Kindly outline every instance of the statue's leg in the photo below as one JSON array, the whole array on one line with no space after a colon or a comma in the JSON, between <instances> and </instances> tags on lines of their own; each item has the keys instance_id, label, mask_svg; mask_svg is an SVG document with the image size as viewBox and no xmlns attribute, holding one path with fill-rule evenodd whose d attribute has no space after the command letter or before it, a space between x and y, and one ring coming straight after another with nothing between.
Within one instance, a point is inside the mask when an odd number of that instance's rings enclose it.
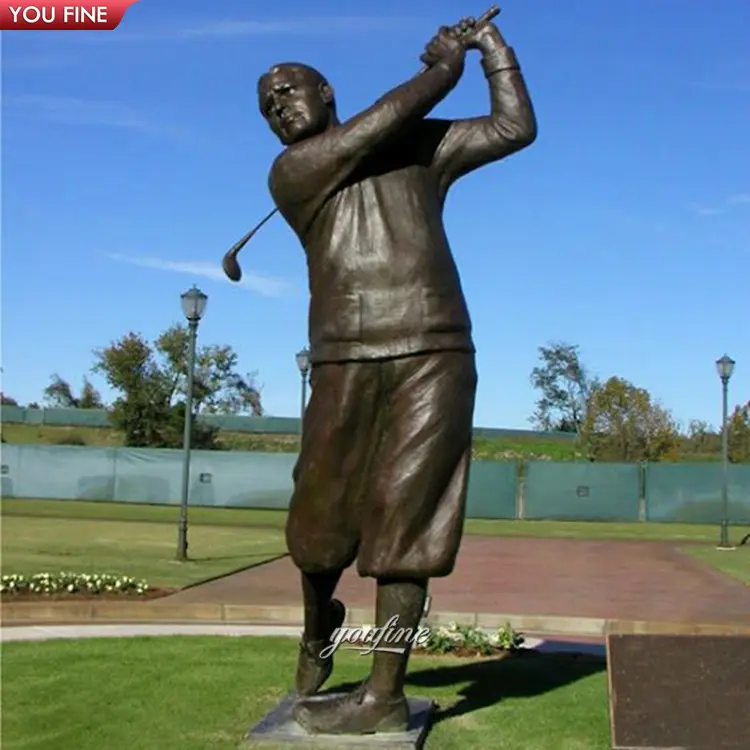
<instances>
[{"instance_id":1,"label":"statue's leg","mask_svg":"<svg viewBox=\"0 0 750 750\"><path fill-rule=\"evenodd\" d=\"M331 674L333 667L333 655L322 657L321 653L330 643L334 631L343 625L345 617L345 608L342 602L333 598L333 593L344 569L328 573L301 573L304 608L304 631L300 645L295 682L296 692L302 696L313 695L319 690Z\"/></svg>"},{"instance_id":2,"label":"statue's leg","mask_svg":"<svg viewBox=\"0 0 750 750\"><path fill-rule=\"evenodd\" d=\"M405 630L403 639L388 642L388 647L404 648L403 654L380 651L374 651L372 670L366 688L376 700L393 703L395 711L404 711L403 717L399 717L404 725L408 722L408 713L403 690L407 665L413 641L407 634L411 631L412 637L422 618L427 592L427 579L399 580L381 579L377 581L376 627L384 627L392 617L397 616L397 630Z\"/></svg>"},{"instance_id":3,"label":"statue's leg","mask_svg":"<svg viewBox=\"0 0 750 750\"><path fill-rule=\"evenodd\" d=\"M314 367L314 386L304 417L301 451L293 474L294 484L286 530L286 539L291 558L300 571L305 619L296 672L295 689L302 696L314 695L333 672L333 655L322 658L320 654L330 644L333 631L342 626L345 618L345 607L333 595L342 573L356 558L360 534L359 512L362 484L371 449L370 440L352 440L352 425L374 423L375 417L374 387L368 385L368 370L367 366L330 364Z\"/></svg>"},{"instance_id":4,"label":"statue's leg","mask_svg":"<svg viewBox=\"0 0 750 750\"><path fill-rule=\"evenodd\" d=\"M295 708L295 718L310 733L357 734L402 731L407 730L410 716L407 699L404 694L404 680L415 632L423 615L428 581L424 579L379 579L377 585L376 628L384 628L395 616L397 624L389 631L401 636L382 641L380 645L404 650L400 653L374 650L371 675L355 692L323 701L300 701Z\"/></svg>"},{"instance_id":5,"label":"statue's leg","mask_svg":"<svg viewBox=\"0 0 750 750\"><path fill-rule=\"evenodd\" d=\"M310 641L329 641L331 633L330 607L334 592L344 569L331 572L321 573L301 573L302 588L304 611L304 639Z\"/></svg>"}]
</instances>

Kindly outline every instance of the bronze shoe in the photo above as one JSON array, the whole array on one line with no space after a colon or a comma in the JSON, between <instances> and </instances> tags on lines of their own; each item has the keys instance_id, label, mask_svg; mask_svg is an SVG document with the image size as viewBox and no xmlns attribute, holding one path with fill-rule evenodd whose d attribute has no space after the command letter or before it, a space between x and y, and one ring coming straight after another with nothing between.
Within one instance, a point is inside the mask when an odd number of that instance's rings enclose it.
<instances>
[{"instance_id":1,"label":"bronze shoe","mask_svg":"<svg viewBox=\"0 0 750 750\"><path fill-rule=\"evenodd\" d=\"M410 716L407 699L403 696L395 699L384 699L376 696L368 690L366 682L357 689L344 695L303 698L298 701L293 710L293 718L310 734L344 734L359 735L363 734L403 732L408 729Z\"/></svg>"},{"instance_id":2,"label":"bronze shoe","mask_svg":"<svg viewBox=\"0 0 750 750\"><path fill-rule=\"evenodd\" d=\"M342 602L336 599L332 599L329 604L329 629L327 639L312 641L301 640L296 675L296 691L301 696L311 696L318 692L330 675L333 669L333 654L327 658L320 657L321 651L331 644L331 637L336 629L342 626L345 619L346 611Z\"/></svg>"}]
</instances>

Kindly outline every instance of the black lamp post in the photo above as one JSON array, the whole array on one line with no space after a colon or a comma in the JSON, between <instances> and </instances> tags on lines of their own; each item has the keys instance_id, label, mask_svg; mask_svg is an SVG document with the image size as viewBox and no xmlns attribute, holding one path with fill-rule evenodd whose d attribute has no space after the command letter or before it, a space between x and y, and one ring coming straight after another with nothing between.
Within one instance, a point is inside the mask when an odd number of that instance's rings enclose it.
<instances>
[{"instance_id":1,"label":"black lamp post","mask_svg":"<svg viewBox=\"0 0 750 750\"><path fill-rule=\"evenodd\" d=\"M183 468L177 552L176 557L178 561L184 561L188 559L187 553L188 505L190 470L190 458L192 419L192 410L197 334L198 325L205 311L208 297L194 285L191 289L181 295L182 310L188 322L189 335L188 350L187 375L183 446Z\"/></svg>"},{"instance_id":2,"label":"black lamp post","mask_svg":"<svg viewBox=\"0 0 750 750\"><path fill-rule=\"evenodd\" d=\"M716 362L717 369L722 385L722 515L719 549L731 549L728 536L729 516L728 492L729 488L728 465L728 385L736 363L726 354Z\"/></svg>"},{"instance_id":3,"label":"black lamp post","mask_svg":"<svg viewBox=\"0 0 750 750\"><path fill-rule=\"evenodd\" d=\"M295 355L296 361L301 377L301 395L300 418L300 435L302 432L302 427L306 405L306 395L308 379L311 366L310 352L308 348L304 348Z\"/></svg>"}]
</instances>

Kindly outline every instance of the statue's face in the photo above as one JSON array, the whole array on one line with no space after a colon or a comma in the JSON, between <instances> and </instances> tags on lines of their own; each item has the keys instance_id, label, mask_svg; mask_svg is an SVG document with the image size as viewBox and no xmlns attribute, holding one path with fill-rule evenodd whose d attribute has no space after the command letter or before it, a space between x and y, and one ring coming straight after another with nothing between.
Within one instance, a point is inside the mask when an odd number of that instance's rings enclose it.
<instances>
[{"instance_id":1,"label":"statue's face","mask_svg":"<svg viewBox=\"0 0 750 750\"><path fill-rule=\"evenodd\" d=\"M261 110L271 129L284 145L290 145L323 132L331 122L333 94L330 88L320 75L310 69L292 65L281 65L274 68L262 78L259 87L259 94Z\"/></svg>"}]
</instances>

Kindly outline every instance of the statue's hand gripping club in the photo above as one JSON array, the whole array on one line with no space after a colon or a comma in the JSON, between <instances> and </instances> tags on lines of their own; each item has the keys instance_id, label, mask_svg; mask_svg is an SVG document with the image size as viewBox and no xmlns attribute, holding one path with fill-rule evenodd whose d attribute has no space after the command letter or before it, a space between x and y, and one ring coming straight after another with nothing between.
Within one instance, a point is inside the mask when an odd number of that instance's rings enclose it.
<instances>
[{"instance_id":1,"label":"statue's hand gripping club","mask_svg":"<svg viewBox=\"0 0 750 750\"><path fill-rule=\"evenodd\" d=\"M500 9L493 5L477 20L470 17L464 18L457 24L451 27L443 27L427 46L426 50L420 58L424 65L420 72L424 72L437 62L442 56L441 52L447 52L446 46L455 46L456 42L466 49L471 49L477 46L475 41L477 34L481 32L482 28L500 13Z\"/></svg>"}]
</instances>

